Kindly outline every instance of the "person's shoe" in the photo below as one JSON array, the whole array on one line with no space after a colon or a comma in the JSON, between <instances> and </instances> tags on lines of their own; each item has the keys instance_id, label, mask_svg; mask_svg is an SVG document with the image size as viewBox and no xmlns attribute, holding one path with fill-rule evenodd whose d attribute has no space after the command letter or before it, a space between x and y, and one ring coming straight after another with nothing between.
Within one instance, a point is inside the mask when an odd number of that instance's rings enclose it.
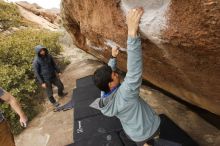
<instances>
[{"instance_id":1,"label":"person's shoe","mask_svg":"<svg viewBox=\"0 0 220 146\"><path fill-rule=\"evenodd\" d=\"M54 108L60 107L58 106L61 105L57 102L56 102L53 104Z\"/></svg>"},{"instance_id":2,"label":"person's shoe","mask_svg":"<svg viewBox=\"0 0 220 146\"><path fill-rule=\"evenodd\" d=\"M69 92L65 92L59 95L58 96L62 98L66 96L68 93Z\"/></svg>"}]
</instances>

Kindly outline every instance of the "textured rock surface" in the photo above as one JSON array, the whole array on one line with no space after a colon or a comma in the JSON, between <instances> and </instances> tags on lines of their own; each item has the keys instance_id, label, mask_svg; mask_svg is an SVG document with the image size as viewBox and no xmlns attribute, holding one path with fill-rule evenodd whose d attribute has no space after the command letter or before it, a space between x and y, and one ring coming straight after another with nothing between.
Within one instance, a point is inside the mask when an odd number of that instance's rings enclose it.
<instances>
[{"instance_id":1,"label":"textured rock surface","mask_svg":"<svg viewBox=\"0 0 220 146\"><path fill-rule=\"evenodd\" d=\"M127 29L126 27L125 18L126 11L136 6L143 6L146 11L141 21L140 28L141 31L144 61L144 72L143 77L152 83L174 94L186 101L220 115L220 62L220 2L217 0L196 0L192 1L188 0L183 1L171 0L95 0L62 0L62 15L66 29L69 31L76 45L89 53L106 62L109 59L111 50L109 46L113 45L117 45L122 48L126 48ZM126 52L119 54L118 61L118 67L122 70L126 71Z\"/></svg>"},{"instance_id":2,"label":"textured rock surface","mask_svg":"<svg viewBox=\"0 0 220 146\"><path fill-rule=\"evenodd\" d=\"M27 20L33 22L33 23L38 25L40 28L44 28L52 31L58 31L60 27L59 25L55 24L52 23L40 16L36 15L30 11L29 11L26 9L18 5L18 9L21 15Z\"/></svg>"},{"instance_id":3,"label":"textured rock surface","mask_svg":"<svg viewBox=\"0 0 220 146\"><path fill-rule=\"evenodd\" d=\"M60 24L61 21L59 9L56 10L54 9L49 10L41 8L41 7L34 3L35 4L31 4L27 2L23 1L18 1L20 2L16 2L16 4L33 13L36 15L40 16L52 23L55 24Z\"/></svg>"}]
</instances>

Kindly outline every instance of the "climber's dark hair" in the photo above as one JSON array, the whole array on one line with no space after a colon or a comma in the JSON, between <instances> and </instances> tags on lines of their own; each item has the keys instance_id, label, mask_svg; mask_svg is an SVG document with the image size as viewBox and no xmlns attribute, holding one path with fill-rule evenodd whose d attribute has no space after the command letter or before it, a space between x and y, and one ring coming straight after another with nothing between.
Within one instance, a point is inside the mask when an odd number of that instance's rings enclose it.
<instances>
[{"instance_id":1,"label":"climber's dark hair","mask_svg":"<svg viewBox=\"0 0 220 146\"><path fill-rule=\"evenodd\" d=\"M112 70L110 66L106 65L104 66L103 66L97 69L94 73L93 79L94 83L100 90L106 92L104 93L108 93L110 91L109 84L109 83L113 81L112 78Z\"/></svg>"}]
</instances>

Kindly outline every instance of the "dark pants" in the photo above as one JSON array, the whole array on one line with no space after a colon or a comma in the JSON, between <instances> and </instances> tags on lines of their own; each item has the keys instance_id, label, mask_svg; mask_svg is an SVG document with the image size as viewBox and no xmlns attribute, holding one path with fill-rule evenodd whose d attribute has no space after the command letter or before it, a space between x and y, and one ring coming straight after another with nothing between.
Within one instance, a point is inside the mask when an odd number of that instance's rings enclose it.
<instances>
[{"instance_id":1,"label":"dark pants","mask_svg":"<svg viewBox=\"0 0 220 146\"><path fill-rule=\"evenodd\" d=\"M151 137L143 141L137 142L135 142L137 146L142 146L146 143L150 144L151 146L153 143L153 139L157 136L159 135L159 128ZM127 134L127 136L131 141L131 139Z\"/></svg>"},{"instance_id":2,"label":"dark pants","mask_svg":"<svg viewBox=\"0 0 220 146\"><path fill-rule=\"evenodd\" d=\"M54 99L53 95L52 85L55 85L58 89L58 95L60 96L64 95L63 94L64 87L63 84L59 78L57 77L55 77L49 81L45 81L46 85L47 85L46 92L49 99L49 100L52 104L56 102L55 97Z\"/></svg>"}]
</instances>

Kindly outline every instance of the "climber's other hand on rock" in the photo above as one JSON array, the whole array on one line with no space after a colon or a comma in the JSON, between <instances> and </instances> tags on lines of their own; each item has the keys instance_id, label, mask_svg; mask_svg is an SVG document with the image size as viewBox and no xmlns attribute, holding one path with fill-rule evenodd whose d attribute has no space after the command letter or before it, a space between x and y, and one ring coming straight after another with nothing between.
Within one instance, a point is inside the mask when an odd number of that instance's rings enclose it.
<instances>
[{"instance_id":1,"label":"climber's other hand on rock","mask_svg":"<svg viewBox=\"0 0 220 146\"><path fill-rule=\"evenodd\" d=\"M119 48L117 47L113 47L112 50L112 57L116 58L118 56L119 52Z\"/></svg>"}]
</instances>

